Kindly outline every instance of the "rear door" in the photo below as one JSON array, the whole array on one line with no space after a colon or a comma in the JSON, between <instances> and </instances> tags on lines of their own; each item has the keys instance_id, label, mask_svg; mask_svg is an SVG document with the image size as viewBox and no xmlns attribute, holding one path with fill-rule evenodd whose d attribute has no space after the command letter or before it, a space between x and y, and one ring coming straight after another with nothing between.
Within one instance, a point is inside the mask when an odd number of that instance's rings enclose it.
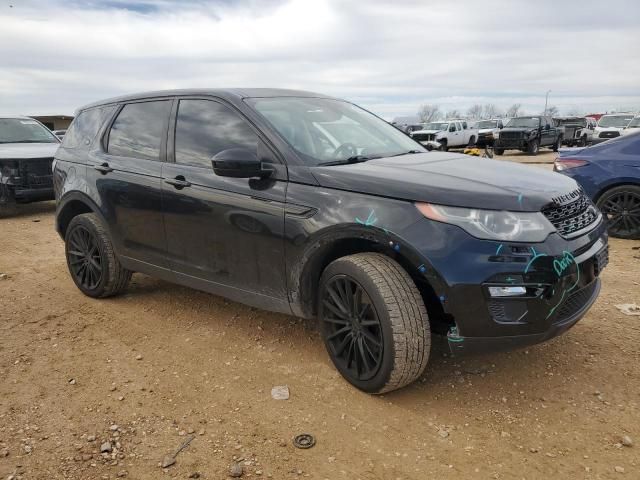
<instances>
[{"instance_id":1,"label":"rear door","mask_svg":"<svg viewBox=\"0 0 640 480\"><path fill-rule=\"evenodd\" d=\"M107 220L114 245L124 264L130 268L135 268L134 261L166 268L166 241L161 203L161 167L166 155L166 134L173 100L165 98L122 104L106 130L100 148L93 150L89 156L87 176L94 185L97 196L94 200L98 203Z\"/></svg>"},{"instance_id":2,"label":"rear door","mask_svg":"<svg viewBox=\"0 0 640 480\"><path fill-rule=\"evenodd\" d=\"M174 110L169 140L169 161L163 165L163 201L168 255L171 267L182 282L247 303L253 303L252 298L261 297L263 302L258 304L277 310L288 310L284 263L284 206L287 182L286 168L256 128L234 107L217 98L180 98ZM212 157L221 151L232 148L243 148L253 150L263 162L271 163L275 171L271 177L264 179L232 178L215 175L212 166Z\"/></svg>"}]
</instances>

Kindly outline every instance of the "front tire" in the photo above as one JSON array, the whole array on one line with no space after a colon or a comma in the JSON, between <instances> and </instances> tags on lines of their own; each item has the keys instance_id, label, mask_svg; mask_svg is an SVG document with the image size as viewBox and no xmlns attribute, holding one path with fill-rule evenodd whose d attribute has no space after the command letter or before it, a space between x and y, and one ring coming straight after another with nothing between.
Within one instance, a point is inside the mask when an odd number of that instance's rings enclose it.
<instances>
[{"instance_id":1,"label":"front tire","mask_svg":"<svg viewBox=\"0 0 640 480\"><path fill-rule=\"evenodd\" d=\"M448 150L448 141L445 139L444 139L440 141L441 145L441 150L445 152L449 151Z\"/></svg>"},{"instance_id":2,"label":"front tire","mask_svg":"<svg viewBox=\"0 0 640 480\"><path fill-rule=\"evenodd\" d=\"M129 283L132 272L122 267L115 253L110 239L99 217L93 213L77 215L71 221L66 231L65 238L65 250L68 268L72 278L77 287L87 296L95 298L102 298L115 295L123 291Z\"/></svg>"},{"instance_id":3,"label":"front tire","mask_svg":"<svg viewBox=\"0 0 640 480\"><path fill-rule=\"evenodd\" d=\"M640 239L640 187L633 185L623 185L606 190L599 198L597 202L597 206L608 219L608 226L609 234L614 237L626 239Z\"/></svg>"},{"instance_id":4,"label":"front tire","mask_svg":"<svg viewBox=\"0 0 640 480\"><path fill-rule=\"evenodd\" d=\"M527 146L527 153L530 155L537 155L539 151L539 140L535 139L529 142Z\"/></svg>"},{"instance_id":5,"label":"front tire","mask_svg":"<svg viewBox=\"0 0 640 480\"><path fill-rule=\"evenodd\" d=\"M336 368L346 380L359 389L368 393L380 394L406 386L421 376L428 362L431 340L429 319L420 293L408 273L395 261L381 254L373 253L361 253L340 258L331 263L323 272L320 282L318 311L322 335L329 355Z\"/></svg>"},{"instance_id":6,"label":"front tire","mask_svg":"<svg viewBox=\"0 0 640 480\"><path fill-rule=\"evenodd\" d=\"M561 136L560 135L552 148L553 151L556 152L561 148L562 144L562 140L563 140Z\"/></svg>"},{"instance_id":7,"label":"front tire","mask_svg":"<svg viewBox=\"0 0 640 480\"><path fill-rule=\"evenodd\" d=\"M505 150L502 148L494 148L494 154L500 156L502 156L503 155Z\"/></svg>"}]
</instances>

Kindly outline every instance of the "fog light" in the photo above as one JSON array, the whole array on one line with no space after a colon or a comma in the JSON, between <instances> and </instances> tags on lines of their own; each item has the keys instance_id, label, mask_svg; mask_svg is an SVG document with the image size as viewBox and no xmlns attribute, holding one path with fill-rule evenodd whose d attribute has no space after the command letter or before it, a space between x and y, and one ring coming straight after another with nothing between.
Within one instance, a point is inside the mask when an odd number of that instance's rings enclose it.
<instances>
[{"instance_id":1,"label":"fog light","mask_svg":"<svg viewBox=\"0 0 640 480\"><path fill-rule=\"evenodd\" d=\"M489 287L489 292L492 297L506 297L517 296L526 294L526 287L516 286L500 286L498 287Z\"/></svg>"}]
</instances>

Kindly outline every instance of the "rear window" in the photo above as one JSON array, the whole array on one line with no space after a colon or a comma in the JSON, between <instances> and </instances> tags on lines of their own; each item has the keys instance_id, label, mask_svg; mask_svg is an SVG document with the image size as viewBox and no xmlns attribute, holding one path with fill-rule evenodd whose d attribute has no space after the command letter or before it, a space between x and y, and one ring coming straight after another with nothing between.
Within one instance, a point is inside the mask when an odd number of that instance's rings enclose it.
<instances>
[{"instance_id":1,"label":"rear window","mask_svg":"<svg viewBox=\"0 0 640 480\"><path fill-rule=\"evenodd\" d=\"M161 145L169 115L171 107L171 100L162 100L129 104L125 105L112 125L109 135L107 148L108 154L149 160L160 160Z\"/></svg>"},{"instance_id":2,"label":"rear window","mask_svg":"<svg viewBox=\"0 0 640 480\"><path fill-rule=\"evenodd\" d=\"M113 112L116 106L104 106L82 111L73 121L67 131L61 131L60 134L65 136L61 145L66 148L71 148L86 147L90 146L92 142L106 118Z\"/></svg>"}]
</instances>

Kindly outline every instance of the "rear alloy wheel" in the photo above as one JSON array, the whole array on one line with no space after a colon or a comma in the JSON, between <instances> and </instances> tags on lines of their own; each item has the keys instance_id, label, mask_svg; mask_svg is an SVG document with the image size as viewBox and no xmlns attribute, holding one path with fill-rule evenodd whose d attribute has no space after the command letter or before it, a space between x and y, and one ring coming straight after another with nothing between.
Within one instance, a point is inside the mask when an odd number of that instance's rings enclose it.
<instances>
[{"instance_id":1,"label":"rear alloy wheel","mask_svg":"<svg viewBox=\"0 0 640 480\"><path fill-rule=\"evenodd\" d=\"M623 185L611 189L603 193L597 202L597 206L608 219L608 229L610 234L615 237L627 239L640 239L640 187L633 185Z\"/></svg>"},{"instance_id":2,"label":"rear alloy wheel","mask_svg":"<svg viewBox=\"0 0 640 480\"><path fill-rule=\"evenodd\" d=\"M527 149L527 153L530 155L537 155L539 151L539 141L536 139L532 139L528 144Z\"/></svg>"},{"instance_id":3,"label":"rear alloy wheel","mask_svg":"<svg viewBox=\"0 0 640 480\"><path fill-rule=\"evenodd\" d=\"M96 298L108 297L116 294L125 289L131 277L132 272L123 268L115 255L110 239L97 215L91 213L79 215L73 218L68 227L65 236L65 249L69 271L75 284L85 295Z\"/></svg>"},{"instance_id":4,"label":"rear alloy wheel","mask_svg":"<svg viewBox=\"0 0 640 480\"><path fill-rule=\"evenodd\" d=\"M430 330L427 312L419 292L407 272L391 258L375 253L362 253L341 258L331 263L324 271L320 282L319 301L319 317L322 335L328 352L335 366L345 379L358 388L368 393L383 393L403 387L420 377L427 364L430 348Z\"/></svg>"}]
</instances>

